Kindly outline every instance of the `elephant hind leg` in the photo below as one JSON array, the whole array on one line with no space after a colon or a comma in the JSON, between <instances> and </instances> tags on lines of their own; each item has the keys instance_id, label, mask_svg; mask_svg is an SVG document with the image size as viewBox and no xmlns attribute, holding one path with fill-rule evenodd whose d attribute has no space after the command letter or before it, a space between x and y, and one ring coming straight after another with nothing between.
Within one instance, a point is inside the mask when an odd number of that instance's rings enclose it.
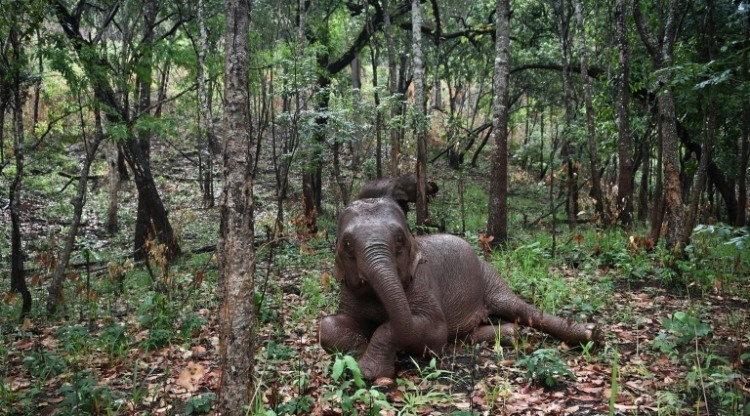
<instances>
[{"instance_id":1,"label":"elephant hind leg","mask_svg":"<svg viewBox=\"0 0 750 416\"><path fill-rule=\"evenodd\" d=\"M500 344L503 346L513 346L517 340L518 336L517 325L511 323L507 323L499 326L493 325L481 325L475 329L471 336L472 341L476 343L486 342L489 343L493 343L497 341L498 335L500 338Z\"/></svg>"},{"instance_id":2,"label":"elephant hind leg","mask_svg":"<svg viewBox=\"0 0 750 416\"><path fill-rule=\"evenodd\" d=\"M487 288L485 300L489 315L497 317L505 321L531 327L556 337L561 340L571 343L579 343L584 344L590 341L598 342L602 340L602 335L598 327L594 324L584 324L576 322L568 318L559 317L542 311L519 298L489 264L483 262L485 283Z\"/></svg>"},{"instance_id":3,"label":"elephant hind leg","mask_svg":"<svg viewBox=\"0 0 750 416\"><path fill-rule=\"evenodd\" d=\"M370 337L375 330L359 323L347 315L339 313L335 315L331 315L323 317L319 325L318 333L320 345L328 352L341 352L359 354L364 352Z\"/></svg>"}]
</instances>

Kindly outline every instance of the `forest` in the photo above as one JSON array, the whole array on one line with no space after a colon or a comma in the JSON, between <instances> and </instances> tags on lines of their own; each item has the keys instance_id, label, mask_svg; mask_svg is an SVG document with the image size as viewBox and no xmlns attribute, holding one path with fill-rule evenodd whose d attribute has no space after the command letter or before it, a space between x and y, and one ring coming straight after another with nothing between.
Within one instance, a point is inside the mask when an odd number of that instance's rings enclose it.
<instances>
[{"instance_id":1,"label":"forest","mask_svg":"<svg viewBox=\"0 0 750 416\"><path fill-rule=\"evenodd\" d=\"M750 415L750 233L748 229L750 132L750 4L742 0L451 0L77 0L0 0L0 331L0 415L719 415Z\"/></svg>"}]
</instances>

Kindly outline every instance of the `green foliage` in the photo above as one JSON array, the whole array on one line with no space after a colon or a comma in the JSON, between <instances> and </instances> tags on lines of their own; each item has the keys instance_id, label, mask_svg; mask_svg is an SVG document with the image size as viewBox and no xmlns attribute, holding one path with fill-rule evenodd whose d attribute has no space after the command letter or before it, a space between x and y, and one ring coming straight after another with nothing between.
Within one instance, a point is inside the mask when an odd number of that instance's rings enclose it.
<instances>
[{"instance_id":1,"label":"green foliage","mask_svg":"<svg viewBox=\"0 0 750 416\"><path fill-rule=\"evenodd\" d=\"M91 414L100 414L110 412L115 408L115 399L113 394L106 386L102 386L86 371L75 373L72 384L65 384L58 389L57 393L63 395L64 399L61 403L62 414L68 415Z\"/></svg>"},{"instance_id":2,"label":"green foliage","mask_svg":"<svg viewBox=\"0 0 750 416\"><path fill-rule=\"evenodd\" d=\"M105 329L99 336L97 341L100 347L106 350L111 358L122 357L126 355L128 351L130 343L133 341L133 337L128 334L126 325L119 324L113 324Z\"/></svg>"},{"instance_id":3,"label":"green foliage","mask_svg":"<svg viewBox=\"0 0 750 416\"><path fill-rule=\"evenodd\" d=\"M526 369L525 380L541 382L550 387L557 385L560 377L576 380L576 376L569 368L565 362L557 356L557 350L553 349L539 349L526 356L516 361L515 365Z\"/></svg>"},{"instance_id":4,"label":"green foliage","mask_svg":"<svg viewBox=\"0 0 750 416\"><path fill-rule=\"evenodd\" d=\"M654 347L665 353L674 352L674 348L687 344L697 337L704 337L712 332L711 328L696 317L686 312L676 312L669 318L662 318L661 322L666 332L660 332L653 342Z\"/></svg>"},{"instance_id":5,"label":"green foliage","mask_svg":"<svg viewBox=\"0 0 750 416\"><path fill-rule=\"evenodd\" d=\"M68 370L68 366L66 362L56 354L45 350L39 351L32 351L23 359L23 363L31 376L44 380L48 378L57 376Z\"/></svg>"},{"instance_id":6,"label":"green foliage","mask_svg":"<svg viewBox=\"0 0 750 416\"><path fill-rule=\"evenodd\" d=\"M174 326L177 311L175 306L164 294L153 292L148 292L139 307L137 313L137 317L140 324L145 328L149 328L149 334L145 339L140 342L140 346L147 351L155 350L171 344L176 337L176 330Z\"/></svg>"},{"instance_id":7,"label":"green foliage","mask_svg":"<svg viewBox=\"0 0 750 416\"><path fill-rule=\"evenodd\" d=\"M185 411L184 409L186 415L196 415L205 414L211 411L213 403L216 399L216 393L204 393L197 396L193 396L185 401Z\"/></svg>"},{"instance_id":8,"label":"green foliage","mask_svg":"<svg viewBox=\"0 0 750 416\"><path fill-rule=\"evenodd\" d=\"M438 369L436 360L433 356L430 360L427 366L421 367L417 361L411 358L418 372L418 376L416 380L409 378L398 379L397 383L403 390L403 397L404 405L399 411L399 415L418 415L426 407L437 407L449 405L453 403L453 398L448 391L442 387L440 382L444 381L448 384L453 384L452 376L452 372L447 370Z\"/></svg>"},{"instance_id":9,"label":"green foliage","mask_svg":"<svg viewBox=\"0 0 750 416\"><path fill-rule=\"evenodd\" d=\"M367 387L357 363L353 357L348 355L337 355L331 370L330 377L334 384L330 387L332 391L325 396L324 400L338 403L342 410L346 414L358 414L358 410L355 405L358 401L365 406L366 414L373 415L380 414L381 409L391 410L393 409L386 399L384 394L377 389L377 386ZM344 376L346 369L351 378Z\"/></svg>"},{"instance_id":10,"label":"green foliage","mask_svg":"<svg viewBox=\"0 0 750 416\"><path fill-rule=\"evenodd\" d=\"M80 326L65 326L56 330L55 334L60 344L64 351L83 354L87 353L87 352L90 347L89 343L92 339L87 328Z\"/></svg>"}]
</instances>

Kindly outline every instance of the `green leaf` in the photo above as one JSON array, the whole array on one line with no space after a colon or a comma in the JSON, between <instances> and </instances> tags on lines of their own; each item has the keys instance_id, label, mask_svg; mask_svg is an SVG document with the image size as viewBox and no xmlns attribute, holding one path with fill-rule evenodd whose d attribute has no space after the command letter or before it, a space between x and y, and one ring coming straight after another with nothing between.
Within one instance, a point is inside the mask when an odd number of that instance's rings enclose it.
<instances>
[{"instance_id":1,"label":"green leaf","mask_svg":"<svg viewBox=\"0 0 750 416\"><path fill-rule=\"evenodd\" d=\"M338 381L343 372L345 363L343 360L337 357L334 363L333 367L332 378L334 381Z\"/></svg>"}]
</instances>

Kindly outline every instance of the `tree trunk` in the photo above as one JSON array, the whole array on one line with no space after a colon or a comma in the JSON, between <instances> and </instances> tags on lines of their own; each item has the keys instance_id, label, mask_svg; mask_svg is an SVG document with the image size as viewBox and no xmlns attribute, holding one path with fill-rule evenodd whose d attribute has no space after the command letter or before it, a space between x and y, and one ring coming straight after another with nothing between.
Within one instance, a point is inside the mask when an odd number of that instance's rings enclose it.
<instances>
[{"instance_id":1,"label":"tree trunk","mask_svg":"<svg viewBox=\"0 0 750 416\"><path fill-rule=\"evenodd\" d=\"M691 198L690 209L688 210L682 238L682 244L686 246L689 242L692 231L695 226L698 212L700 196L702 194L706 181L706 174L709 156L710 143L712 142L715 129L715 106L711 106L707 109L708 113L705 118L704 128L703 151L700 157L699 165L695 177Z\"/></svg>"},{"instance_id":2,"label":"tree trunk","mask_svg":"<svg viewBox=\"0 0 750 416\"><path fill-rule=\"evenodd\" d=\"M118 218L118 197L120 186L120 175L118 171L118 155L119 153L117 147L114 143L112 143L106 146L106 152L109 169L108 168L109 186L109 202L106 227L108 234L112 235L116 234L119 229Z\"/></svg>"},{"instance_id":3,"label":"tree trunk","mask_svg":"<svg viewBox=\"0 0 750 416\"><path fill-rule=\"evenodd\" d=\"M397 77L397 70L395 49L393 39L390 13L389 6L389 0L382 0L382 4L384 19L384 31L388 56L388 72L389 76L388 87L392 101L398 92ZM389 125L391 144L390 167L392 177L396 177L400 175L398 163L400 158L400 143L398 131L393 125ZM400 113L400 106L392 102L390 106L391 116L393 118L397 117Z\"/></svg>"},{"instance_id":4,"label":"tree trunk","mask_svg":"<svg viewBox=\"0 0 750 416\"><path fill-rule=\"evenodd\" d=\"M416 221L417 227L422 227L427 224L428 217L426 187L426 158L427 124L425 108L423 68L422 57L421 28L421 13L419 0L412 0L412 25L413 45L412 45L414 73L414 108L415 134L417 142L417 184Z\"/></svg>"},{"instance_id":5,"label":"tree trunk","mask_svg":"<svg viewBox=\"0 0 750 416\"><path fill-rule=\"evenodd\" d=\"M360 151L363 145L362 139L363 139L361 127L362 126L361 107L361 90L362 86L361 77L361 61L358 55L352 61L350 65L351 69L352 89L352 120L354 127L353 136L350 142L352 160L353 166L359 166L361 162L359 161Z\"/></svg>"},{"instance_id":6,"label":"tree trunk","mask_svg":"<svg viewBox=\"0 0 750 416\"><path fill-rule=\"evenodd\" d=\"M200 103L202 119L204 123L205 135L207 138L205 145L199 145L198 151L201 156L201 166L204 159L206 165L200 167L203 172L203 202L206 207L211 209L214 205L212 153L210 148L210 144L214 139L213 117L208 103L206 87L206 76L205 59L208 47L207 36L205 27L204 8L204 0L198 0L198 22L200 33L200 46L198 54L198 61L197 70L199 90L198 93Z\"/></svg>"},{"instance_id":7,"label":"tree trunk","mask_svg":"<svg viewBox=\"0 0 750 416\"><path fill-rule=\"evenodd\" d=\"M629 102L630 98L629 81L629 58L626 17L626 0L617 0L615 11L619 67L617 108L618 120L618 151L619 161L617 206L618 220L624 229L629 230L632 226L632 213L633 209L632 198L633 193L632 189L633 177L631 151L631 143L629 123ZM648 171L644 164L644 172Z\"/></svg>"},{"instance_id":8,"label":"tree trunk","mask_svg":"<svg viewBox=\"0 0 750 416\"><path fill-rule=\"evenodd\" d=\"M583 14L581 0L576 0L575 7L576 19L578 28L581 68L581 75L584 93L584 100L586 111L586 118L588 133L588 146L592 186L592 196L595 202L595 209L597 216L603 220L606 225L610 221L604 216L603 200L600 175L598 165L597 142L595 126L595 117L593 103L591 81L587 75L588 71L586 48L583 20Z\"/></svg>"},{"instance_id":9,"label":"tree trunk","mask_svg":"<svg viewBox=\"0 0 750 416\"><path fill-rule=\"evenodd\" d=\"M651 229L650 234L655 244L657 243L661 235L661 230L663 221L664 209L663 211L664 203L663 168L663 143L661 131L661 125L658 125L657 130L657 147L656 180L652 210L651 221Z\"/></svg>"},{"instance_id":10,"label":"tree trunk","mask_svg":"<svg viewBox=\"0 0 750 416\"><path fill-rule=\"evenodd\" d=\"M504 244L508 239L507 224L508 157L508 118L509 110L508 106L510 59L510 7L509 0L497 0L496 21L496 49L493 82L493 119L492 134L495 140L495 149L492 160L487 234L494 237L493 244Z\"/></svg>"},{"instance_id":11,"label":"tree trunk","mask_svg":"<svg viewBox=\"0 0 750 416\"><path fill-rule=\"evenodd\" d=\"M739 184L738 197L738 210L735 223L736 226L741 227L746 225L747 221L746 213L748 200L747 197L747 179L748 157L750 157L750 103L746 95L742 95L742 131L740 149L740 168L738 180ZM744 33L744 46L743 44L741 75L746 84L750 80L750 75L748 59L748 48L750 48L750 15L745 16Z\"/></svg>"},{"instance_id":12,"label":"tree trunk","mask_svg":"<svg viewBox=\"0 0 750 416\"><path fill-rule=\"evenodd\" d=\"M573 120L575 113L573 104L572 87L569 66L569 31L568 18L565 13L566 7L566 0L554 0L559 27L559 37L561 48L563 88L563 98L565 110L565 124L563 128L563 147L561 152L567 167L567 172L566 189L567 195L566 210L569 227L573 229L576 225L578 209L577 170L576 164L573 158L573 147L568 132Z\"/></svg>"},{"instance_id":13,"label":"tree trunk","mask_svg":"<svg viewBox=\"0 0 750 416\"><path fill-rule=\"evenodd\" d=\"M136 81L137 89L137 104L136 111L138 115L148 113L151 104L152 60L151 45L153 41L153 28L156 12L154 0L146 0L143 4L143 37L142 42L144 46L142 58L139 62ZM155 231L149 215L147 196L139 191L138 198L134 240L135 258L140 261L148 258L147 241L155 236ZM139 146L144 157L143 164L150 164L150 131L140 131L135 134L137 138L134 146Z\"/></svg>"},{"instance_id":14,"label":"tree trunk","mask_svg":"<svg viewBox=\"0 0 750 416\"><path fill-rule=\"evenodd\" d=\"M85 146L86 156L81 169L76 191L76 195L71 202L74 208L73 217L69 226L63 249L61 253L51 281L49 286L46 306L48 315L54 315L63 299L62 294L62 286L65 275L65 269L67 268L74 246L76 237L78 233L86 197L88 177L91 165L95 159L98 148L105 136L104 135L100 111L98 107L94 105L95 127L94 139L89 145ZM83 135L84 144L86 144L84 118L81 116L81 123L80 127Z\"/></svg>"},{"instance_id":15,"label":"tree trunk","mask_svg":"<svg viewBox=\"0 0 750 416\"><path fill-rule=\"evenodd\" d=\"M641 180L639 190L638 213L638 220L642 222L646 222L648 215L648 192L650 177L651 160L649 140L648 136L644 136L642 140L640 152L641 152L642 168Z\"/></svg>"},{"instance_id":16,"label":"tree trunk","mask_svg":"<svg viewBox=\"0 0 750 416\"><path fill-rule=\"evenodd\" d=\"M710 85L706 87L703 130L703 146L699 164L694 180L689 210L687 211L686 221L681 241L684 246L689 244L690 238L698 216L699 201L705 185L707 168L711 146L715 132L716 124L716 109L718 104L714 96L712 87ZM704 22L703 32L705 40L705 45L697 44L700 53L701 46L705 46L706 55L704 61L711 62L715 59L714 26L713 18L714 14L714 4L713 0L706 1L706 12Z\"/></svg>"},{"instance_id":17,"label":"tree trunk","mask_svg":"<svg viewBox=\"0 0 750 416\"><path fill-rule=\"evenodd\" d=\"M684 217L679 171L677 124L674 101L674 95L670 86L670 74L661 70L670 66L673 58L673 47L675 34L678 23L677 14L677 0L673 0L665 7L660 8L659 13L666 12L660 24L658 41L654 39L647 26L647 21L641 13L640 0L633 0L633 15L641 38L653 61L654 70L659 72L657 79L661 92L657 98L659 114L659 120L662 142L666 214L668 222L666 241L666 247L679 255L682 250L681 242L683 237Z\"/></svg>"},{"instance_id":18,"label":"tree trunk","mask_svg":"<svg viewBox=\"0 0 750 416\"><path fill-rule=\"evenodd\" d=\"M21 76L23 53L15 26L10 28L9 42L12 46L8 54L14 65L11 65L9 76L12 80L11 92L12 124L11 122L14 148L15 167L16 171L10 189L11 245L11 292L21 294L23 300L22 305L20 319L26 318L31 313L32 297L26 284L24 268L24 257L22 243L20 214L22 210L21 204L25 149L24 140L23 107L25 97L22 85Z\"/></svg>"},{"instance_id":19,"label":"tree trunk","mask_svg":"<svg viewBox=\"0 0 750 416\"><path fill-rule=\"evenodd\" d=\"M254 392L254 324L255 320L253 275L255 262L253 220L253 152L255 148L250 124L248 79L249 69L249 38L250 2L246 0L228 0L226 18L224 115L223 175L224 187L222 199L220 233L217 249L219 261L220 303L220 362L222 368L217 410L223 415L243 415L247 412L242 407L251 404Z\"/></svg>"}]
</instances>

